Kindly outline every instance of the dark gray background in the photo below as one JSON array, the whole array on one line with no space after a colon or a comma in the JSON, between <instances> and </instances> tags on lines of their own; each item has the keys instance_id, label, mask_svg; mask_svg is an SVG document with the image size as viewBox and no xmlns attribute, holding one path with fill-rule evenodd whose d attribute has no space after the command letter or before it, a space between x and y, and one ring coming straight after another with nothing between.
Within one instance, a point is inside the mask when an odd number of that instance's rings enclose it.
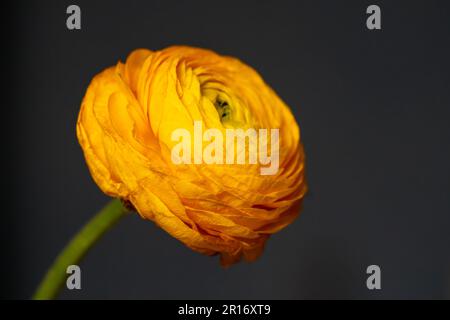
<instances>
[{"instance_id":1,"label":"dark gray background","mask_svg":"<svg viewBox=\"0 0 450 320\"><path fill-rule=\"evenodd\" d=\"M211 1L17 1L3 13L9 40L2 50L4 69L11 71L4 86L10 99L3 102L4 200L1 231L1 296L5 298L29 298L52 260L76 231L108 200L92 182L76 139L75 125L81 99L91 78L138 47L160 49L173 44L184 44L209 48L221 53L236 56L256 68L293 110L301 126L307 157L307 169L310 191L300 218L292 225L270 239L263 256L254 264L242 263L227 269L221 268L217 259L195 253L149 222L131 215L104 237L82 263L82 291L63 291L61 298L187 298L260 299L334 298L450 298L450 292L450 117L449 69L450 12L446 1ZM382 291L369 291L366 287L366 266L377 263L382 269ZM365 25L368 4L379 4L382 10L382 31L368 31ZM82 31L66 30L66 7L74 2L82 9Z\"/></svg>"}]
</instances>

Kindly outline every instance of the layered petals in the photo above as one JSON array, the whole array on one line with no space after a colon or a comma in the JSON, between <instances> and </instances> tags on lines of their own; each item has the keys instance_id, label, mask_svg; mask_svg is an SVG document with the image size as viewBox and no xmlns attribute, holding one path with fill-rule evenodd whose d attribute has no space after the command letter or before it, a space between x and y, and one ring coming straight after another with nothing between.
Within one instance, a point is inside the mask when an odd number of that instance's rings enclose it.
<instances>
[{"instance_id":1,"label":"layered petals","mask_svg":"<svg viewBox=\"0 0 450 320\"><path fill-rule=\"evenodd\" d=\"M223 266L238 262L242 257L249 261L255 260L261 253L268 237L291 223L298 214L307 188L304 175L304 154L297 123L288 107L263 80L257 72L237 59L220 55L208 50L188 47L176 46L157 51L142 49L133 51L125 61L105 70L92 79L83 100L77 123L77 135L92 177L104 193L130 202L144 219L149 219L194 250L209 255L220 254ZM279 166L274 174L261 175L262 163L173 163L172 151L178 142L173 140L173 132L181 128L194 135L198 121L202 124L202 130L215 129L225 137L228 129L279 129Z\"/></svg>"}]
</instances>

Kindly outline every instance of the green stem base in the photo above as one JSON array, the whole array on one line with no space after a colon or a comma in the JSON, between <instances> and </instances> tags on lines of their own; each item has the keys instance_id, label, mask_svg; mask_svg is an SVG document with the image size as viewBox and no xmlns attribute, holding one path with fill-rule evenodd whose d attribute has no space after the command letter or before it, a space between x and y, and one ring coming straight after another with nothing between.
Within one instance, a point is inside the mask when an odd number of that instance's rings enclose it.
<instances>
[{"instance_id":1,"label":"green stem base","mask_svg":"<svg viewBox=\"0 0 450 320\"><path fill-rule=\"evenodd\" d=\"M103 234L107 231L129 211L122 205L120 200L115 199L110 202L89 221L72 239L58 256L40 284L33 297L36 300L41 300L54 299L57 295L65 282L67 277L66 270L69 265L76 265Z\"/></svg>"}]
</instances>

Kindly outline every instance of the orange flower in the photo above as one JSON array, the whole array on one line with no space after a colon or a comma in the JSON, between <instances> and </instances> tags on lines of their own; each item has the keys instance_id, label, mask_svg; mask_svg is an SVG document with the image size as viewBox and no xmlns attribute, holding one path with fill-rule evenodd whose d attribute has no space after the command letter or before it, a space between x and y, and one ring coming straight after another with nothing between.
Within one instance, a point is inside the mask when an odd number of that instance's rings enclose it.
<instances>
[{"instance_id":1,"label":"orange flower","mask_svg":"<svg viewBox=\"0 0 450 320\"><path fill-rule=\"evenodd\" d=\"M242 256L250 262L261 254L267 237L291 223L297 217L306 189L304 174L304 155L298 126L289 109L253 69L234 58L222 56L208 50L177 46L158 51L139 49L131 53L125 64L120 63L101 72L91 82L82 103L77 125L77 135L93 178L104 193L131 203L142 217L153 221L173 236L194 250L209 255L220 254L222 265L229 265L240 260ZM267 162L239 163L197 161L177 163L173 161L173 151L180 142L173 137L176 130L182 129L195 136L198 122L202 130L215 129L225 137L229 129L251 129L261 133L261 129L279 129L279 141L275 145L273 135L263 147L259 138L258 155L266 148L268 156L277 155L277 167L268 174L261 173ZM192 158L203 154L208 146L192 147ZM191 150L183 150L184 156L188 156ZM218 148L211 155L219 157Z\"/></svg>"}]
</instances>

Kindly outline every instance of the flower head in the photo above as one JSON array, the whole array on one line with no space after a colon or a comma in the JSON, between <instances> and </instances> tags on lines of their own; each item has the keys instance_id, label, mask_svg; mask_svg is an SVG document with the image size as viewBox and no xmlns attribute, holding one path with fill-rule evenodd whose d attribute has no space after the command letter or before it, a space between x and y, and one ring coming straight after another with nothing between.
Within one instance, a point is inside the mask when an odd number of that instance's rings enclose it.
<instances>
[{"instance_id":1,"label":"flower head","mask_svg":"<svg viewBox=\"0 0 450 320\"><path fill-rule=\"evenodd\" d=\"M306 189L304 174L304 155L298 126L288 107L262 79L256 71L235 58L218 55L212 51L189 47L176 46L157 51L141 49L133 51L125 62L109 68L94 77L88 88L82 103L77 125L77 134L92 176L103 192L131 203L141 216L152 221L194 250L209 255L220 254L222 265L229 265L240 260L242 256L249 261L256 259L261 253L268 237L291 223L297 217ZM220 148L220 142L226 144L225 138L229 132L252 133L263 134L252 141L250 135L243 137L244 150L235 145L229 148ZM176 134L180 129L196 138L182 141L182 137ZM277 161L275 170L263 171L272 164L267 161ZM194 145L199 133L202 145ZM236 161L243 154L244 163ZM278 135L270 135L273 129ZM251 151L257 151L252 159Z\"/></svg>"}]
</instances>

